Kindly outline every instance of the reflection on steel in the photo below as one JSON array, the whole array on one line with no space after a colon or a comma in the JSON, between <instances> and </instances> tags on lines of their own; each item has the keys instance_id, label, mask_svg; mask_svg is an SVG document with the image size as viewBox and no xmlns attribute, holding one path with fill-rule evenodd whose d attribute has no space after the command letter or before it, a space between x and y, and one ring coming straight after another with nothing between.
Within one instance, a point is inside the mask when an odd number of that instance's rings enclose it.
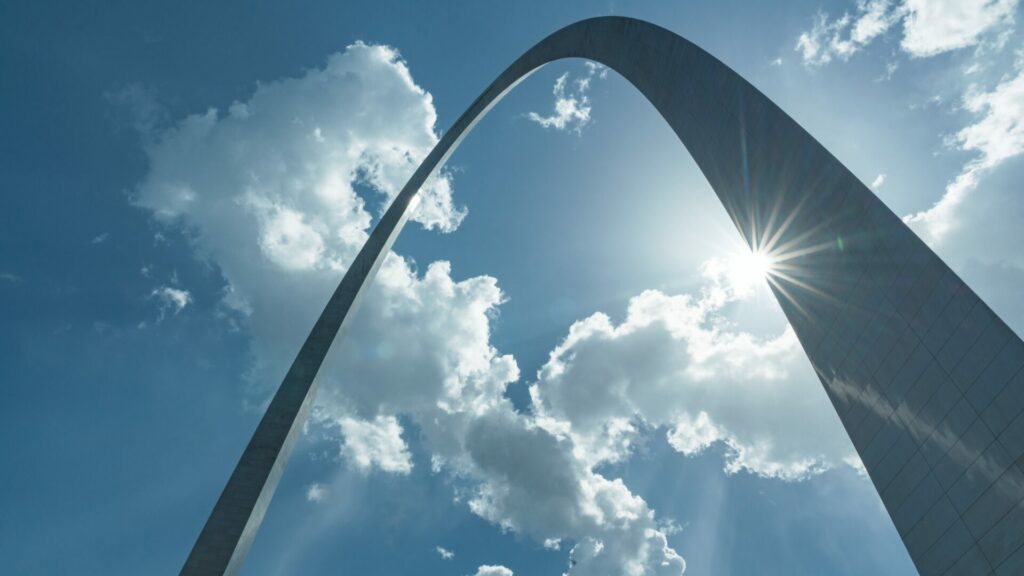
<instances>
[{"instance_id":1,"label":"reflection on steel","mask_svg":"<svg viewBox=\"0 0 1024 576\"><path fill-rule=\"evenodd\" d=\"M923 574L1024 574L1024 371L1024 343L942 261L832 155L757 89L701 48L664 29L635 19L608 17L580 21L554 33L521 56L480 95L428 155L377 225L313 328L238 463L181 572L188 575L234 573L239 569L264 515L315 392L315 378L329 348L408 217L407 209L423 183L446 159L477 120L514 85L537 68L553 60L576 57L594 60L614 69L640 90L670 125L696 161L749 247L774 260L769 283L834 405L917 568Z\"/></svg>"}]
</instances>

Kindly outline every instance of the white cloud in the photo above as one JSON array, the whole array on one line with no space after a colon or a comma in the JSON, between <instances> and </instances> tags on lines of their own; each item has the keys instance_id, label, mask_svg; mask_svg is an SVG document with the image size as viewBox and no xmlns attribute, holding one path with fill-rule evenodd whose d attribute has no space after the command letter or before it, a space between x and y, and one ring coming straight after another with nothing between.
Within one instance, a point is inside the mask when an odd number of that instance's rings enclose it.
<instances>
[{"instance_id":1,"label":"white cloud","mask_svg":"<svg viewBox=\"0 0 1024 576\"><path fill-rule=\"evenodd\" d=\"M225 115L214 110L187 117L158 135L147 149L151 168L138 189L136 202L166 224L184 227L198 256L218 266L226 282L223 303L252 332L250 381L262 392L273 388L349 263L367 237L373 218L367 202L379 200L384 208L438 139L433 127L437 116L430 95L417 85L393 48L355 43L343 53L331 56L324 68L310 70L299 77L260 84L248 101L233 103ZM331 414L331 424L352 435L345 452L360 462L404 470L409 459L400 438L400 424L380 404L397 386L428 379L422 393L401 396L422 401L448 386L486 385L493 363L515 371L514 360L498 358L488 344L488 315L502 298L493 279L482 277L458 282L452 279L447 263L434 263L421 277L409 262L393 254L388 257L352 325L334 371L324 370L325 380L332 381L344 368L351 396ZM426 227L446 231L456 228L467 212L454 207L449 175L431 179L412 218ZM380 194L377 198L364 198L355 192L357 183ZM402 349L408 362L394 363L393 358ZM388 405L394 409L407 409L414 401ZM322 397L331 399L331 386L326 385ZM507 371L493 370L496 377L508 377Z\"/></svg>"},{"instance_id":2,"label":"white cloud","mask_svg":"<svg viewBox=\"0 0 1024 576\"><path fill-rule=\"evenodd\" d=\"M843 460L856 471L858 475L865 479L869 479L869 476L865 466L859 456L854 454Z\"/></svg>"},{"instance_id":3,"label":"white cloud","mask_svg":"<svg viewBox=\"0 0 1024 576\"><path fill-rule=\"evenodd\" d=\"M267 390L287 365L322 306L367 236L373 218L395 195L438 138L434 130L436 115L430 95L416 85L394 49L357 43L330 57L323 68L309 70L299 77L260 84L248 101L233 103L226 114L213 110L183 119L166 130L147 148L151 168L138 189L136 202L168 225L181 225L194 243L197 255L217 265L227 282L224 305L237 312L253 334L251 381ZM412 218L425 227L447 231L455 229L467 212L453 205L449 175L432 178ZM400 297L419 285L413 268L398 262L387 266L393 282L381 288L379 278L371 292L391 292ZM387 295L371 296L367 299L381 304L380 314L388 313ZM378 194L364 199L355 193L356 182ZM359 314L372 320L374 307L371 303ZM380 201L381 208L371 208L368 202Z\"/></svg>"},{"instance_id":4,"label":"white cloud","mask_svg":"<svg viewBox=\"0 0 1024 576\"><path fill-rule=\"evenodd\" d=\"M667 543L655 520L654 513L641 498L631 493L621 480L610 480L594 471L589 459L570 437L558 434L511 410L491 411L475 420L466 436L466 472L481 481L470 501L470 509L483 518L542 541L566 537L577 542L570 553L575 562L568 574L601 574L606 573L639 574L647 573L682 574L686 564Z\"/></svg>"},{"instance_id":5,"label":"white cloud","mask_svg":"<svg viewBox=\"0 0 1024 576\"><path fill-rule=\"evenodd\" d=\"M985 34L1013 25L1018 0L905 0L904 35L900 46L913 57L926 57L979 44Z\"/></svg>"},{"instance_id":6,"label":"white cloud","mask_svg":"<svg viewBox=\"0 0 1024 576\"><path fill-rule=\"evenodd\" d=\"M956 141L962 149L979 152L978 165L983 168L991 168L1010 158L1020 154L1024 147L1024 66L1020 66L1015 77L1006 78L990 92L969 91L964 100L964 107L974 114L983 114L979 121L960 130L956 136Z\"/></svg>"},{"instance_id":7,"label":"white cloud","mask_svg":"<svg viewBox=\"0 0 1024 576\"><path fill-rule=\"evenodd\" d=\"M326 497L326 491L319 483L313 483L307 488L306 497L308 502L320 502Z\"/></svg>"},{"instance_id":8,"label":"white cloud","mask_svg":"<svg viewBox=\"0 0 1024 576\"><path fill-rule=\"evenodd\" d=\"M175 314L181 312L186 306L192 302L192 298L191 294L188 290L177 288L170 286L162 286L152 290L150 297L158 299L160 308L160 319L163 319L167 310L171 310Z\"/></svg>"},{"instance_id":9,"label":"white cloud","mask_svg":"<svg viewBox=\"0 0 1024 576\"><path fill-rule=\"evenodd\" d=\"M92 238L91 243L94 244L100 244L106 241L109 237L109 233L102 233Z\"/></svg>"},{"instance_id":10,"label":"white cloud","mask_svg":"<svg viewBox=\"0 0 1024 576\"><path fill-rule=\"evenodd\" d=\"M342 454L360 470L367 471L375 467L383 471L408 475L412 468L411 456L407 446L401 436L402 430L395 416L378 416L372 421L359 420L351 417L341 417L337 422L343 437Z\"/></svg>"},{"instance_id":11,"label":"white cloud","mask_svg":"<svg viewBox=\"0 0 1024 576\"><path fill-rule=\"evenodd\" d=\"M880 172L870 184L870 188L877 190L883 185L886 180L886 174Z\"/></svg>"},{"instance_id":12,"label":"white cloud","mask_svg":"<svg viewBox=\"0 0 1024 576\"><path fill-rule=\"evenodd\" d=\"M441 558L445 560L452 560L455 556L454 552L451 551L440 546L437 546L435 549Z\"/></svg>"},{"instance_id":13,"label":"white cloud","mask_svg":"<svg viewBox=\"0 0 1024 576\"><path fill-rule=\"evenodd\" d=\"M1019 63L1015 74L1005 78L991 91L985 92L972 88L965 96L963 102L964 109L976 115L977 120L959 131L949 139L960 150L976 152L977 156L965 164L958 175L947 186L942 198L927 210L907 216L903 219L928 241L934 243L941 242L958 224L958 209L977 186L981 176L1009 159L1024 153L1024 65Z\"/></svg>"},{"instance_id":14,"label":"white cloud","mask_svg":"<svg viewBox=\"0 0 1024 576\"><path fill-rule=\"evenodd\" d=\"M472 487L466 499L472 511L483 518L540 541L563 538L581 542L596 538L606 543L605 553L581 562L571 573L629 573L664 564L672 575L682 573L683 562L658 531L653 511L619 481L611 481L594 472L569 439L561 438L540 427L528 416L517 414L503 394L506 386L518 378L518 370L512 357L498 355L488 343L490 312L503 298L493 279L481 278L455 283L446 264L433 264L417 283L403 261L394 257L382 271L380 285L393 288L397 277L405 283L404 291L382 291L363 305L377 320L372 324L357 322L337 356L337 364L343 368L345 387L325 386L313 418L326 424L343 420L353 413L402 413L416 424L437 468L466 480ZM388 435L397 445L381 453L399 453L397 430ZM404 350L402 363L393 361L395 350ZM386 305L391 317L375 312ZM346 443L354 436L341 431Z\"/></svg>"},{"instance_id":15,"label":"white cloud","mask_svg":"<svg viewBox=\"0 0 1024 576\"><path fill-rule=\"evenodd\" d=\"M9 272L3 271L5 272L0 272L0 279L12 283L19 283L23 281L22 277L16 274Z\"/></svg>"},{"instance_id":16,"label":"white cloud","mask_svg":"<svg viewBox=\"0 0 1024 576\"><path fill-rule=\"evenodd\" d=\"M894 75L899 68L899 62L894 60L887 63L885 70L880 76L875 79L876 82L883 82L891 80Z\"/></svg>"},{"instance_id":17,"label":"white cloud","mask_svg":"<svg viewBox=\"0 0 1024 576\"><path fill-rule=\"evenodd\" d=\"M151 171L139 190L138 203L165 220L180 219L203 235L199 243L224 250L219 244L228 240L208 219L215 218L229 231L256 228L265 238L262 257L293 246L301 263L312 259L316 252L311 232L331 231L314 265L326 268L350 256L365 235L371 216L352 186L358 181L377 191L385 202L392 200L411 173L438 140L434 127L436 115L430 95L414 83L408 70L393 48L355 43L343 53L331 56L324 68L307 71L303 76L261 84L247 102L234 102L225 113L213 110L190 116L161 134L160 141L149 147ZM443 175L429 183L412 218L428 228L453 231L466 213L452 205L449 178ZM297 222L289 216L295 210L301 211L307 220Z\"/></svg>"},{"instance_id":18,"label":"white cloud","mask_svg":"<svg viewBox=\"0 0 1024 576\"><path fill-rule=\"evenodd\" d=\"M304 215L295 210L280 206L265 206L267 214L262 214L263 224L263 232L260 239L260 245L266 257L283 268L293 270L306 270L314 268L321 260L324 250L324 239L312 225L306 222Z\"/></svg>"},{"instance_id":19,"label":"white cloud","mask_svg":"<svg viewBox=\"0 0 1024 576\"><path fill-rule=\"evenodd\" d=\"M675 428L669 431L667 435L667 440L674 449L685 455L694 455L698 454L716 442L728 436L714 424L706 412L700 411L695 418L685 413L675 418Z\"/></svg>"},{"instance_id":20,"label":"white cloud","mask_svg":"<svg viewBox=\"0 0 1024 576\"><path fill-rule=\"evenodd\" d=\"M890 0L858 0L852 14L848 12L833 20L823 13L818 13L810 30L800 34L796 46L806 64L812 66L827 64L835 59L847 60L902 20L903 32L900 46L904 52L912 57L927 57L980 44L990 34L1005 39L1005 32L1013 26L1016 8L1020 0L905 0L894 2ZM895 70L889 66L884 77L890 77Z\"/></svg>"},{"instance_id":21,"label":"white cloud","mask_svg":"<svg viewBox=\"0 0 1024 576\"><path fill-rule=\"evenodd\" d=\"M826 14L819 12L816 16L811 30L801 33L796 44L796 49L801 55L806 65L824 65L836 58L846 60L876 38L886 32L898 19L899 12L891 9L890 0L862 0L857 3L856 12L852 17L849 13L831 21Z\"/></svg>"},{"instance_id":22,"label":"white cloud","mask_svg":"<svg viewBox=\"0 0 1024 576\"><path fill-rule=\"evenodd\" d=\"M222 303L252 335L250 379L262 398L274 386L366 236L372 220L367 199L356 194L355 182L379 192L383 204L390 200L436 141L434 109L429 95L416 85L394 49L357 43L301 77L261 84L247 101L233 104L225 115L216 111L190 116L158 135L148 148L151 169L139 188L137 202L164 223L183 227L200 257L218 266L226 282ZM412 464L399 415L418 426L436 469L464 478L473 486L469 500L475 513L542 541L564 537L579 542L571 553L580 560L571 573L661 571L679 575L685 565L658 530L653 511L620 482L606 479L577 458L571 442L556 437L515 412L503 390L520 376L514 358L498 353L490 344L491 320L503 298L495 280L485 276L456 280L447 262L434 262L419 272L408 259L389 254L347 331L325 363L312 423L337 434L345 460L354 468L407 474ZM414 217L426 227L453 230L466 212L452 207L450 177L442 176L431 183ZM586 91L590 78L603 72L596 67L572 89ZM587 543L605 542L601 553Z\"/></svg>"},{"instance_id":23,"label":"white cloud","mask_svg":"<svg viewBox=\"0 0 1024 576\"><path fill-rule=\"evenodd\" d=\"M628 456L641 423L653 427L668 427L669 443L683 454L696 454L717 441L727 445L726 471L747 470L759 475L790 480L805 478L843 463L854 452L791 329L769 338L758 338L730 327L721 314L727 303L750 293L722 284L729 279L717 266L705 266L708 284L700 296L670 296L651 290L631 299L625 321L616 326L602 313L574 323L565 340L553 352L531 387L534 409L542 425L570 437L591 462L615 461Z\"/></svg>"},{"instance_id":24,"label":"white cloud","mask_svg":"<svg viewBox=\"0 0 1024 576\"><path fill-rule=\"evenodd\" d=\"M797 45L806 65L822 65L836 58L844 60L861 49L896 23L902 21L903 33L900 45L904 53L915 58L923 58L978 45L977 54L983 54L988 48L1001 49L1013 31L1019 0L904 0L897 2L882 0L860 0L853 14L847 13L834 21L819 12L811 30L800 35ZM971 85L963 97L963 108L976 115L977 120L946 139L959 150L977 153L947 185L942 197L930 208L903 217L927 242L940 243L958 224L958 215L966 198L976 189L983 174L1024 151L1024 68L1018 58L1017 71L1003 78L990 92ZM890 79L900 63L891 60L879 80ZM965 68L964 76L973 74L984 67L983 63L975 62ZM876 189L883 183L884 174L871 185Z\"/></svg>"},{"instance_id":25,"label":"white cloud","mask_svg":"<svg viewBox=\"0 0 1024 576\"><path fill-rule=\"evenodd\" d=\"M770 62L770 66L777 67L779 67L783 65L783 59L780 57L775 59Z\"/></svg>"},{"instance_id":26,"label":"white cloud","mask_svg":"<svg viewBox=\"0 0 1024 576\"><path fill-rule=\"evenodd\" d=\"M885 32L893 24L893 18L889 10L890 6L890 0L862 0L858 5L858 15L850 32L850 41L859 45L864 45Z\"/></svg>"},{"instance_id":27,"label":"white cloud","mask_svg":"<svg viewBox=\"0 0 1024 576\"><path fill-rule=\"evenodd\" d=\"M605 78L607 74L607 68L592 62L585 62L586 72L580 79L572 80L568 72L562 74L556 81L553 88L555 99L554 113L548 116L543 116L535 112L529 112L527 116L530 120L535 122L546 128L553 128L557 130L573 130L580 134L583 127L591 121L591 105L587 93L594 78Z\"/></svg>"},{"instance_id":28,"label":"white cloud","mask_svg":"<svg viewBox=\"0 0 1024 576\"><path fill-rule=\"evenodd\" d=\"M513 576L513 571L503 566L497 565L480 565L474 576Z\"/></svg>"}]
</instances>

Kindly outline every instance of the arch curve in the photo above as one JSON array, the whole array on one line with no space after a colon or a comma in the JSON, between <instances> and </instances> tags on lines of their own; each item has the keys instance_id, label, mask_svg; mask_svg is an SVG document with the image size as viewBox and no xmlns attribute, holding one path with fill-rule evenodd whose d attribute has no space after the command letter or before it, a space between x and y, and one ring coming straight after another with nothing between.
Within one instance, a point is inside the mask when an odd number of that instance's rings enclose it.
<instances>
[{"instance_id":1,"label":"arch curve","mask_svg":"<svg viewBox=\"0 0 1024 576\"><path fill-rule=\"evenodd\" d=\"M1010 433L1023 434L1024 385L1010 379L1024 364L1024 344L915 234L829 152L756 88L710 54L674 33L647 22L623 17L603 17L579 21L553 33L520 56L470 105L427 156L387 210L332 295L286 375L208 519L181 572L187 575L237 573L253 540L315 394L317 371L403 226L419 188L445 161L481 117L523 78L550 61L575 57L597 61L620 73L650 101L686 146L750 249L771 253L776 261L769 283L825 388L921 574L942 574L956 565L979 575L1024 565L1024 458L1024 441Z\"/></svg>"}]
</instances>

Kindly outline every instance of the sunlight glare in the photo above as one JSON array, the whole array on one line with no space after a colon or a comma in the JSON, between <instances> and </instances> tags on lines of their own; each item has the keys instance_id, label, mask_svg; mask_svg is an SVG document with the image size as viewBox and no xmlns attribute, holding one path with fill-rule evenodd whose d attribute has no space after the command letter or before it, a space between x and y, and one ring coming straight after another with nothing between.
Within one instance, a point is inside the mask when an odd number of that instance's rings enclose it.
<instances>
[{"instance_id":1,"label":"sunlight glare","mask_svg":"<svg viewBox=\"0 0 1024 576\"><path fill-rule=\"evenodd\" d=\"M766 252L758 250L744 250L728 260L728 276L734 290L739 293L749 292L759 287L767 287L767 281L773 269L774 263L772 257Z\"/></svg>"}]
</instances>

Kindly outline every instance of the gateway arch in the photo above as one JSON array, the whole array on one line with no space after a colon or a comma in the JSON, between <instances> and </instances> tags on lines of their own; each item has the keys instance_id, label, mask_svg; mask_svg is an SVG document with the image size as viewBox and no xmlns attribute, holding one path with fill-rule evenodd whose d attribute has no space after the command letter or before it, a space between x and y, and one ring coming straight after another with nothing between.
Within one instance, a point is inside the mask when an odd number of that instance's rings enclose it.
<instances>
[{"instance_id":1,"label":"gateway arch","mask_svg":"<svg viewBox=\"0 0 1024 576\"><path fill-rule=\"evenodd\" d=\"M321 363L404 224L420 186L442 164L479 119L516 84L542 65L562 58L586 58L609 66L637 87L671 126L711 185L748 247L776 260L768 281L862 460L920 574L1021 575L1024 568L1024 343L964 282L861 182L797 123L738 74L699 47L663 28L633 18L603 17L576 22L548 36L516 60L472 103L424 160L381 219L322 312L270 404L214 508L181 572L186 575L237 573L254 538L312 402Z\"/></svg>"}]
</instances>

